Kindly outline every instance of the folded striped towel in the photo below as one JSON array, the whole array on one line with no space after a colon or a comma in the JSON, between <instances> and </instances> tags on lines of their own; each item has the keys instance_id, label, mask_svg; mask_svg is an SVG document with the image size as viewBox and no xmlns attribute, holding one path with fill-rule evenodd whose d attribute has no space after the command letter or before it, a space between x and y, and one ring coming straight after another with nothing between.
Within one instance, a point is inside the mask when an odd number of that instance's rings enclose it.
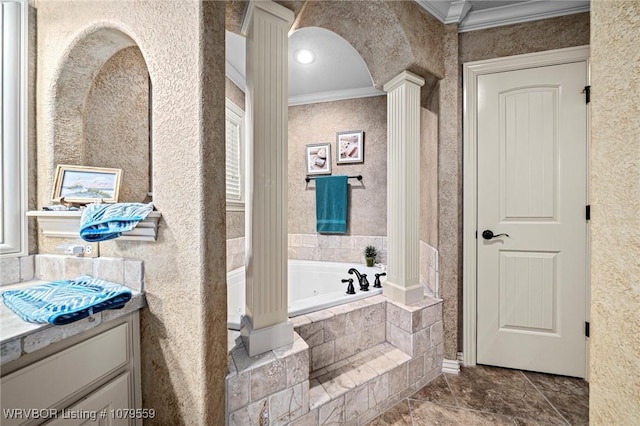
<instances>
[{"instance_id":1,"label":"folded striped towel","mask_svg":"<svg viewBox=\"0 0 640 426\"><path fill-rule=\"evenodd\" d=\"M80 237L84 240L90 242L97 242L109 240L120 237L122 233L130 231L136 227L139 221L144 220L153 209L153 203L144 204L140 203L117 203L115 204L88 204L82 211L80 229Z\"/></svg>"},{"instance_id":2,"label":"folded striped towel","mask_svg":"<svg viewBox=\"0 0 640 426\"><path fill-rule=\"evenodd\" d=\"M132 293L128 288L118 284L84 275L72 280L64 280L42 284L19 290L9 290L2 292L3 303L24 320L33 323L48 323L56 325L64 325L84 318L107 309L120 309L131 299Z\"/></svg>"}]
</instances>

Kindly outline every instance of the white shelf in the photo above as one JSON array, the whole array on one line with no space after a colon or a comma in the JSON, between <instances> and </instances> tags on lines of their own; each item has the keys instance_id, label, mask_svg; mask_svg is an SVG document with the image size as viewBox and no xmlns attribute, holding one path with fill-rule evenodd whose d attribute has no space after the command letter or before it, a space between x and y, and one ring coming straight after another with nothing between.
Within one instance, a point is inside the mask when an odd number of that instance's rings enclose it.
<instances>
[{"instance_id":1,"label":"white shelf","mask_svg":"<svg viewBox=\"0 0 640 426\"><path fill-rule=\"evenodd\" d=\"M79 234L81 211L28 211L27 216L37 218L39 226L43 230L43 235L47 237L80 238ZM137 226L131 231L123 233L118 239L123 240L152 241L156 241L158 224L161 217L161 213L153 210L144 220L139 222Z\"/></svg>"}]
</instances>

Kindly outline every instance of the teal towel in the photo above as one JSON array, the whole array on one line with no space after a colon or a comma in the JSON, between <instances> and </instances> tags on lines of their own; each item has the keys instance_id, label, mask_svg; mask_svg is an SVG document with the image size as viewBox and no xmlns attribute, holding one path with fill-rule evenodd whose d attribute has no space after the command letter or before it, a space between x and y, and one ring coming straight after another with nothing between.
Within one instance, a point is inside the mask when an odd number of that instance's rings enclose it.
<instances>
[{"instance_id":1,"label":"teal towel","mask_svg":"<svg viewBox=\"0 0 640 426\"><path fill-rule=\"evenodd\" d=\"M337 176L316 177L316 214L317 222L316 229L318 233L329 233L342 234L346 233L347 207L347 176L343 175Z\"/></svg>"}]
</instances>

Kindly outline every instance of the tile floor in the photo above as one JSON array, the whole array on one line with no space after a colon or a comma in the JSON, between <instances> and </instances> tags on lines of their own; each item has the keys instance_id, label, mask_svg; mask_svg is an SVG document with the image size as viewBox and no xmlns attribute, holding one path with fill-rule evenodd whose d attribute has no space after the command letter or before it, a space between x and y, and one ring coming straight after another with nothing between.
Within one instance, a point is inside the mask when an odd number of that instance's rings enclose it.
<instances>
[{"instance_id":1,"label":"tile floor","mask_svg":"<svg viewBox=\"0 0 640 426\"><path fill-rule=\"evenodd\" d=\"M369 426L404 425L418 426L435 424L444 425L588 425L588 383L582 379L484 366L463 368L459 376L443 374L410 397L396 405L369 423Z\"/></svg>"}]
</instances>

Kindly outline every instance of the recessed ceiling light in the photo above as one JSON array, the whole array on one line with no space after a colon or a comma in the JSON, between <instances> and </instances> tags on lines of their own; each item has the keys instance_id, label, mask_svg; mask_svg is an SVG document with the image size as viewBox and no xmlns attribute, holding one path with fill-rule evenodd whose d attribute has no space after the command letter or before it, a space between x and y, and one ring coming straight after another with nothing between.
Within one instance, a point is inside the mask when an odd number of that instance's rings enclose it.
<instances>
[{"instance_id":1,"label":"recessed ceiling light","mask_svg":"<svg viewBox=\"0 0 640 426\"><path fill-rule=\"evenodd\" d=\"M298 63L305 64L309 64L315 61L315 55L312 51L305 49L299 49L301 50L297 50L294 54L294 58Z\"/></svg>"}]
</instances>

